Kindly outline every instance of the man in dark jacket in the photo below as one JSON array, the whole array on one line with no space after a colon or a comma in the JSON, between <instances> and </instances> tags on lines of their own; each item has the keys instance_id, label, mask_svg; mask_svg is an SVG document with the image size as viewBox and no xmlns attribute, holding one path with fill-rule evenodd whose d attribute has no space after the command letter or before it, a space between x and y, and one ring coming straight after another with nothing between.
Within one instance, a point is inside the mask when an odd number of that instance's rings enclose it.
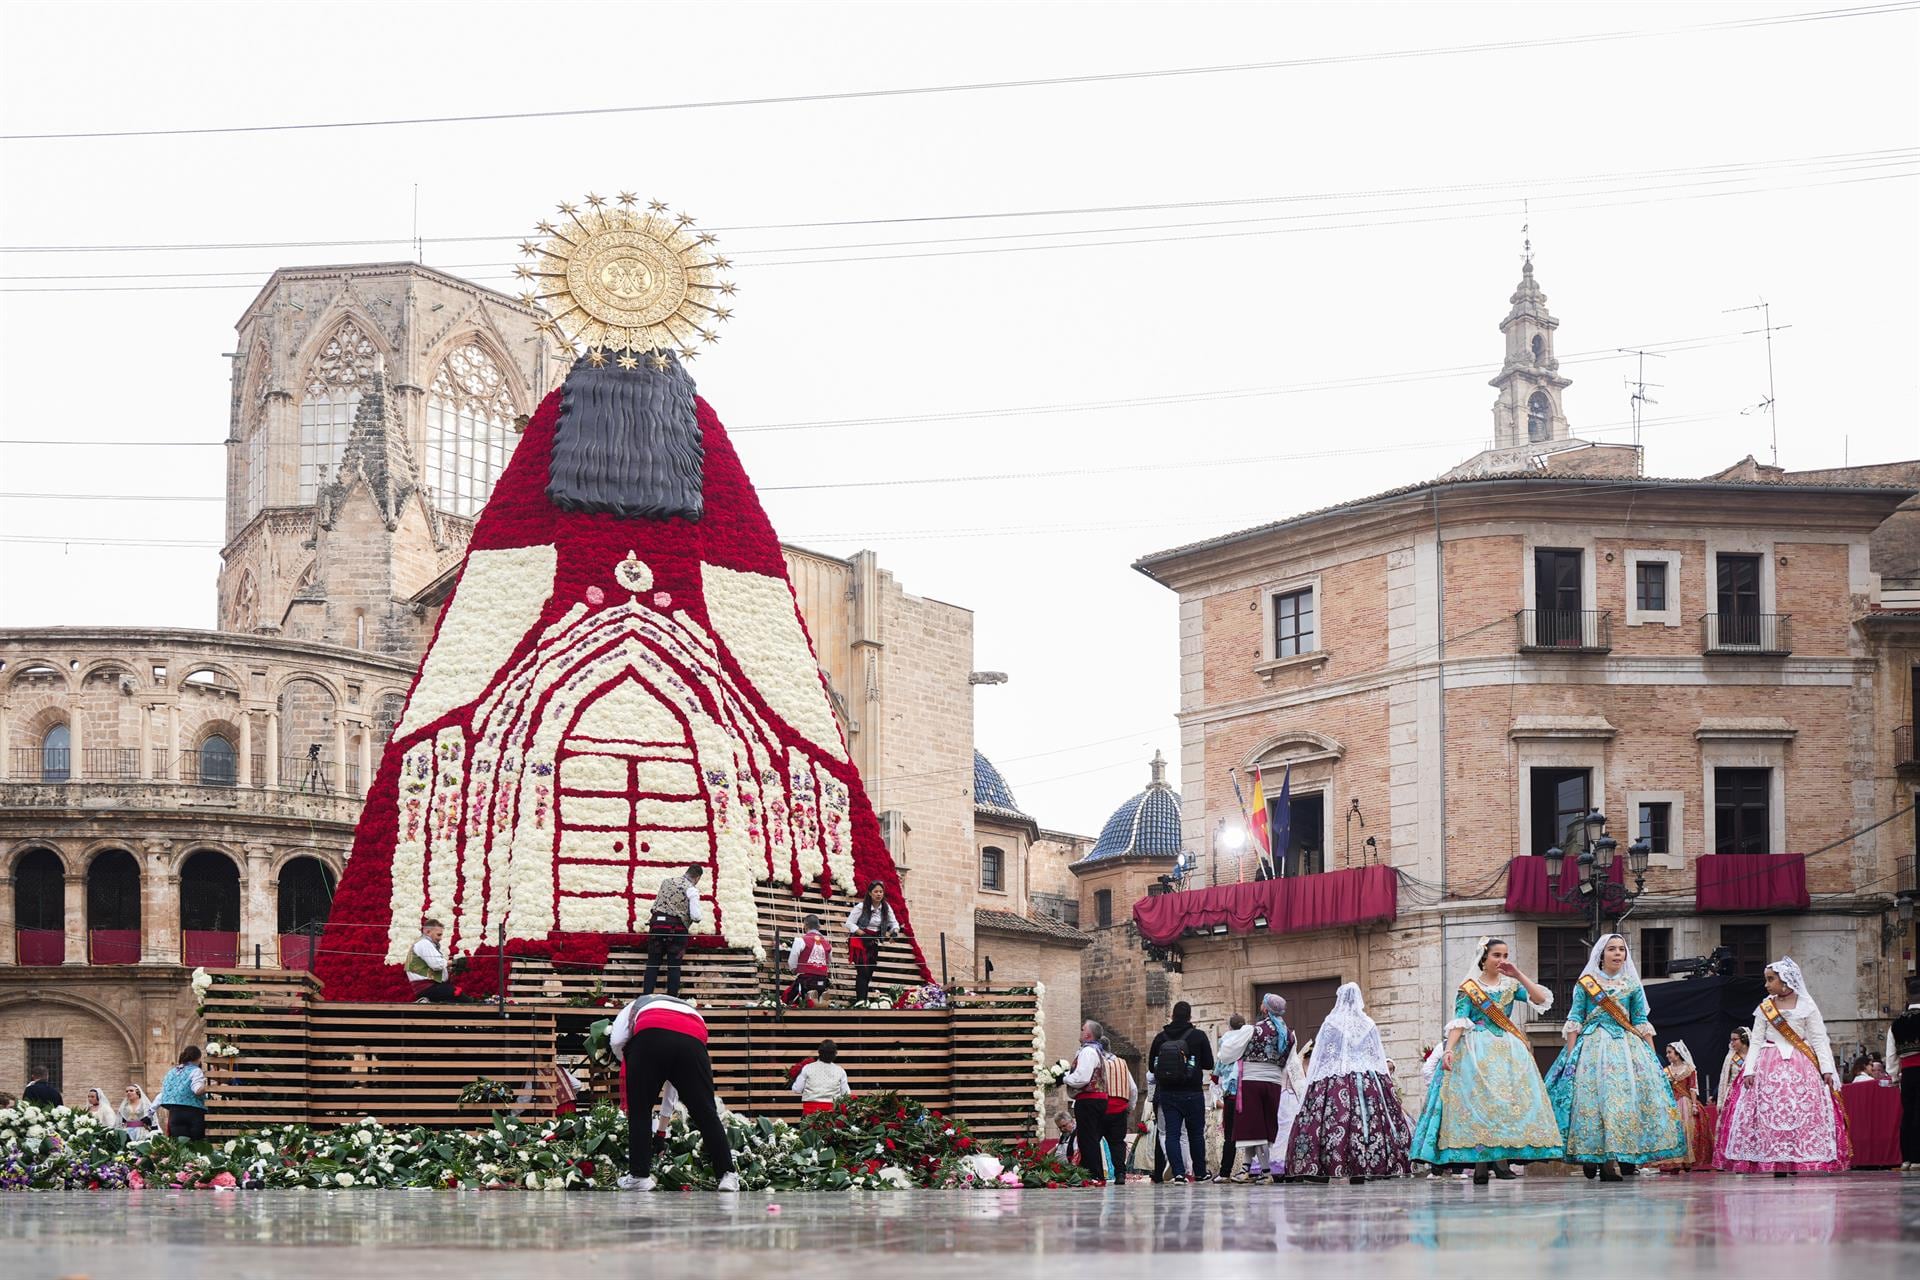
<instances>
[{"instance_id":1,"label":"man in dark jacket","mask_svg":"<svg viewBox=\"0 0 1920 1280\"><path fill-rule=\"evenodd\" d=\"M1206 1119L1205 1090L1208 1074L1215 1068L1212 1046L1205 1033L1193 1026L1190 1003L1181 1000L1173 1006L1172 1018L1155 1037L1148 1052L1149 1081L1155 1088L1160 1134L1173 1180L1204 1181L1207 1176L1205 1139ZM1186 1156L1190 1150L1193 1168L1188 1170ZM1186 1137L1186 1150L1182 1150L1181 1135Z\"/></svg>"},{"instance_id":2,"label":"man in dark jacket","mask_svg":"<svg viewBox=\"0 0 1920 1280\"><path fill-rule=\"evenodd\" d=\"M22 1100L48 1107L63 1105L60 1092L50 1083L50 1070L42 1065L32 1069L29 1082L22 1094Z\"/></svg>"}]
</instances>

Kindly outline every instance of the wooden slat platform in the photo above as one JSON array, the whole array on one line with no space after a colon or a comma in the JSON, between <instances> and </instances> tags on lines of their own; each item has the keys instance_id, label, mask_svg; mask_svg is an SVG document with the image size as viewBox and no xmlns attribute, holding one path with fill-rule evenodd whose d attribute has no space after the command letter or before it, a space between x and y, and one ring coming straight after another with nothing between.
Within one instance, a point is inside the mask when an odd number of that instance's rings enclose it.
<instances>
[{"instance_id":1,"label":"wooden slat platform","mask_svg":"<svg viewBox=\"0 0 1920 1280\"><path fill-rule=\"evenodd\" d=\"M501 1081L522 1097L506 1107L528 1115L550 1114L553 1104L551 1066L560 1061L579 1069L585 1027L609 1011L509 1001L503 1010L491 1005L339 1004L321 1001L308 974L277 970L223 971L206 999L209 1037L240 1045L240 1057L211 1064L210 1135L222 1137L265 1123L304 1123L331 1129L370 1115L393 1127L466 1128L486 1123L490 1108L459 1104L458 1093L478 1075ZM797 1119L801 1101L790 1091L787 1068L811 1056L821 1039L833 1039L856 1092L897 1090L966 1120L983 1136L1012 1137L1033 1132L1033 1041L1037 1002L1032 994L974 991L943 1010L776 1010L704 1004L719 1095L737 1112ZM595 1092L611 1093L611 1077L596 1075Z\"/></svg>"}]
</instances>

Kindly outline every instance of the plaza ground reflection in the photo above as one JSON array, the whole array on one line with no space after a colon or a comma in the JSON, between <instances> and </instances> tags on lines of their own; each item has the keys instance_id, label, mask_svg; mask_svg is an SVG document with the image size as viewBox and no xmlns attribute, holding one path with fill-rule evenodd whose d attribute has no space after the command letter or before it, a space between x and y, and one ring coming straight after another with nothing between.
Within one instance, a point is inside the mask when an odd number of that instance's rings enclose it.
<instances>
[{"instance_id":1,"label":"plaza ground reflection","mask_svg":"<svg viewBox=\"0 0 1920 1280\"><path fill-rule=\"evenodd\" d=\"M1920 1178L1871 1174L1796 1180L1672 1177L1615 1187L1547 1175L1481 1189L1452 1180L1352 1186L1134 1186L1086 1191L771 1195L364 1192L33 1193L8 1197L0 1263L2 1276L179 1277L477 1277L594 1275L825 1278L885 1267L915 1277L1144 1277L1167 1265L1166 1254L1192 1255L1206 1279L1259 1274L1462 1276L1534 1264L1675 1280L1736 1266L1769 1274L1896 1274L1920 1263Z\"/></svg>"}]
</instances>

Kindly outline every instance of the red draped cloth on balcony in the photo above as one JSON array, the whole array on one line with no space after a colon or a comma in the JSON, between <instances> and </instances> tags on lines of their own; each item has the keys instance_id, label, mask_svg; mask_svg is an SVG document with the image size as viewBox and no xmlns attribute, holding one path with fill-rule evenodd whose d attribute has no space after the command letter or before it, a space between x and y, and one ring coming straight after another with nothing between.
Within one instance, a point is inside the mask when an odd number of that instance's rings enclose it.
<instances>
[{"instance_id":1,"label":"red draped cloth on balcony","mask_svg":"<svg viewBox=\"0 0 1920 1280\"><path fill-rule=\"evenodd\" d=\"M312 971L314 962L318 937L310 934L279 934L280 964L282 968Z\"/></svg>"},{"instance_id":2,"label":"red draped cloth on balcony","mask_svg":"<svg viewBox=\"0 0 1920 1280\"><path fill-rule=\"evenodd\" d=\"M1695 859L1697 910L1705 911L1749 912L1782 909L1806 909L1810 904L1804 855L1793 854L1755 855L1705 855Z\"/></svg>"},{"instance_id":3,"label":"red draped cloth on balcony","mask_svg":"<svg viewBox=\"0 0 1920 1280\"><path fill-rule=\"evenodd\" d=\"M1518 914L1576 914L1584 910L1579 904L1558 902L1551 896L1545 858L1537 856L1519 856L1510 860L1505 905L1506 912ZM1561 892L1571 891L1578 883L1577 855L1569 854L1564 862L1561 877ZM1617 855L1604 878L1617 886L1624 883L1625 859Z\"/></svg>"},{"instance_id":4,"label":"red draped cloth on balcony","mask_svg":"<svg viewBox=\"0 0 1920 1280\"><path fill-rule=\"evenodd\" d=\"M128 930L95 929L90 931L90 962L95 965L129 965L141 963L141 934L138 929Z\"/></svg>"},{"instance_id":5,"label":"red draped cloth on balcony","mask_svg":"<svg viewBox=\"0 0 1920 1280\"><path fill-rule=\"evenodd\" d=\"M182 930L182 963L192 967L225 968L236 967L238 960L238 933L229 931Z\"/></svg>"},{"instance_id":6,"label":"red draped cloth on balcony","mask_svg":"<svg viewBox=\"0 0 1920 1280\"><path fill-rule=\"evenodd\" d=\"M17 964L26 965L59 965L64 962L65 936L61 930L40 930L16 929Z\"/></svg>"},{"instance_id":7,"label":"red draped cloth on balcony","mask_svg":"<svg viewBox=\"0 0 1920 1280\"><path fill-rule=\"evenodd\" d=\"M1134 905L1134 917L1142 935L1157 945L1167 945L1179 939L1187 929L1210 929L1223 924L1233 935L1255 932L1255 920L1265 919L1268 933L1284 934L1395 920L1397 913L1397 874L1392 867L1372 866L1327 873L1182 891L1145 898Z\"/></svg>"}]
</instances>

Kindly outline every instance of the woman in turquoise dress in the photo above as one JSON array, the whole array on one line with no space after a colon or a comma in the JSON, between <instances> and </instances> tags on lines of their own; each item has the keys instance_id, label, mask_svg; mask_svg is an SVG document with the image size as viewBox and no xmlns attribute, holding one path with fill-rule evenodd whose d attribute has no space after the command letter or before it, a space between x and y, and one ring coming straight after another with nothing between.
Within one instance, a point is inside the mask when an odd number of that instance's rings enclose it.
<instances>
[{"instance_id":1,"label":"woman in turquoise dress","mask_svg":"<svg viewBox=\"0 0 1920 1280\"><path fill-rule=\"evenodd\" d=\"M1565 1030L1568 1045L1548 1073L1549 1093L1565 1134L1566 1160L1583 1164L1587 1177L1613 1182L1622 1181L1621 1166L1647 1165L1684 1156L1688 1142L1679 1120L1671 1084L1652 1046L1655 1032L1648 1018L1648 1004L1624 936L1607 933L1596 944L1575 991Z\"/></svg>"},{"instance_id":2,"label":"woman in turquoise dress","mask_svg":"<svg viewBox=\"0 0 1920 1280\"><path fill-rule=\"evenodd\" d=\"M1552 1005L1553 994L1527 977L1511 962L1505 941L1483 937L1478 944L1473 973L1460 983L1435 1071L1414 1134L1411 1159L1435 1166L1473 1165L1475 1183L1485 1185L1491 1176L1513 1178L1508 1162L1562 1159L1562 1136L1531 1051L1512 1015L1522 1001L1535 1012L1543 1012Z\"/></svg>"}]
</instances>

